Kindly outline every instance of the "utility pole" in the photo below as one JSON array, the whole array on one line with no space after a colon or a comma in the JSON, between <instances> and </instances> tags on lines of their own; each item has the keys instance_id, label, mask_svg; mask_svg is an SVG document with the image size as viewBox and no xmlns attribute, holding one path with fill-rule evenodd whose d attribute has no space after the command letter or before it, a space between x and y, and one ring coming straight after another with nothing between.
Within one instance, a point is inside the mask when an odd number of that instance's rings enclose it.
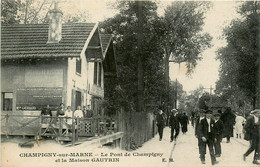
<instances>
[{"instance_id":1,"label":"utility pole","mask_svg":"<svg viewBox=\"0 0 260 167\"><path fill-rule=\"evenodd\" d=\"M210 107L212 107L212 89L213 91L212 85L210 85Z\"/></svg>"},{"instance_id":2,"label":"utility pole","mask_svg":"<svg viewBox=\"0 0 260 167\"><path fill-rule=\"evenodd\" d=\"M178 90L178 81L176 77L176 89L175 102L175 107L177 110L177 104Z\"/></svg>"}]
</instances>

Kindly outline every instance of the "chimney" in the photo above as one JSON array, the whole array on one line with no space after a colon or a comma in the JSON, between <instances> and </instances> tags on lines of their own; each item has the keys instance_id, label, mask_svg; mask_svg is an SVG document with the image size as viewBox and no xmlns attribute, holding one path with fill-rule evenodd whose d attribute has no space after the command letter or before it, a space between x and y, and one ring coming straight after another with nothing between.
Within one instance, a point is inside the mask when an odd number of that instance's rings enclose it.
<instances>
[{"instance_id":1,"label":"chimney","mask_svg":"<svg viewBox=\"0 0 260 167\"><path fill-rule=\"evenodd\" d=\"M55 4L54 9L50 10L49 13L49 26L48 39L47 43L59 43L62 37L62 17L63 13L57 7L57 1L56 3L55 1L54 6Z\"/></svg>"}]
</instances>

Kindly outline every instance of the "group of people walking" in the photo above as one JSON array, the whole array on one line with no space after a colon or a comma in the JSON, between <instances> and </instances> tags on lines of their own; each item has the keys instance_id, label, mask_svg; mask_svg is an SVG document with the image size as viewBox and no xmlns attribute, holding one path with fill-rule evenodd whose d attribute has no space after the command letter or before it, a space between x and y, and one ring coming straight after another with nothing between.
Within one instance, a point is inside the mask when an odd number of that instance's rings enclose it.
<instances>
[{"instance_id":1,"label":"group of people walking","mask_svg":"<svg viewBox=\"0 0 260 167\"><path fill-rule=\"evenodd\" d=\"M221 145L220 143L222 139L223 130L224 126L223 122L220 120L220 116L221 116L219 112L214 113L214 115L211 110L204 111L206 110L200 110L199 112L199 116L196 121L195 130L195 135L198 139L198 143L200 158L202 164L205 164L205 160L206 148L208 145L212 165L214 165L218 163L218 162L215 157L220 157L221 155Z\"/></svg>"},{"instance_id":2,"label":"group of people walking","mask_svg":"<svg viewBox=\"0 0 260 167\"><path fill-rule=\"evenodd\" d=\"M187 126L189 122L189 119L186 113L181 113L183 112L176 110L178 109L172 109L167 120L167 116L164 112L163 112L161 108L159 108L159 112L156 118L156 122L158 129L159 136L159 140L161 141L163 136L163 130L165 126L168 119L168 121L168 123L171 128L171 142L177 138L179 134L181 128L183 134L185 134L188 130Z\"/></svg>"},{"instance_id":3,"label":"group of people walking","mask_svg":"<svg viewBox=\"0 0 260 167\"><path fill-rule=\"evenodd\" d=\"M260 110L254 110L250 112L250 116L246 119L239 114L235 115L228 107L222 114L221 110L212 112L211 110L202 110L197 111L196 115L193 115L191 120L195 126L195 135L198 141L198 143L200 158L202 164L205 164L205 159L206 149L208 146L211 160L211 164L214 165L218 163L216 158L220 157L222 153L221 146L222 139L226 137L226 142L229 143L232 136L233 138L233 129L235 129L235 134L238 139L242 138L241 134L245 131L245 135L244 139L250 141L250 146L248 150L243 155L243 160L245 160L248 155L254 151L253 164L260 164L258 160L260 156L260 138L259 140L260 129L259 122ZM187 127L189 120L187 115L181 112L176 109L172 109L169 118L169 126L171 129L171 134L170 141L176 140L179 134L180 126L184 135L187 131ZM163 136L163 130L167 116L159 108L159 113L156 119L159 135L159 139L161 140Z\"/></svg>"}]
</instances>

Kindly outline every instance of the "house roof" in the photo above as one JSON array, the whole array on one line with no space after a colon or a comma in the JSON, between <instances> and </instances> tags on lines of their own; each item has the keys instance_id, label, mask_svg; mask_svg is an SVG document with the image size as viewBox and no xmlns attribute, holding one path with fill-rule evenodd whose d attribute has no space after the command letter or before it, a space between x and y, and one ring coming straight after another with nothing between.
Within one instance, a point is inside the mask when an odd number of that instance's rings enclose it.
<instances>
[{"instance_id":1,"label":"house roof","mask_svg":"<svg viewBox=\"0 0 260 167\"><path fill-rule=\"evenodd\" d=\"M1 26L1 59L31 58L46 58L69 57L79 57L84 46L91 33L96 27L96 23L73 23L69 24L62 24L62 38L59 43L55 43L47 44L48 38L48 34L49 24L37 24L19 25L5 26Z\"/></svg>"},{"instance_id":2,"label":"house roof","mask_svg":"<svg viewBox=\"0 0 260 167\"><path fill-rule=\"evenodd\" d=\"M101 42L102 46L103 50L102 48L103 52L104 57L105 56L108 49L110 43L112 39L112 35L110 34L103 34L99 35L101 36Z\"/></svg>"}]
</instances>

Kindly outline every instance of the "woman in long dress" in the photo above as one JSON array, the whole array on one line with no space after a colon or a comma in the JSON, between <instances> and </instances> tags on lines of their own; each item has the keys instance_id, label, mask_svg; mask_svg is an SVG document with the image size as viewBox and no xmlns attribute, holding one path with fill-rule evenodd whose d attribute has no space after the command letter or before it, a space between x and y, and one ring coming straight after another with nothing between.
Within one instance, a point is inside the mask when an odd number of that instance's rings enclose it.
<instances>
[{"instance_id":1,"label":"woman in long dress","mask_svg":"<svg viewBox=\"0 0 260 167\"><path fill-rule=\"evenodd\" d=\"M243 117L239 114L238 113L235 120L236 124L235 122L235 128L236 138L240 138L241 140L241 137L243 129L243 125L245 122L246 121L244 117Z\"/></svg>"}]
</instances>

